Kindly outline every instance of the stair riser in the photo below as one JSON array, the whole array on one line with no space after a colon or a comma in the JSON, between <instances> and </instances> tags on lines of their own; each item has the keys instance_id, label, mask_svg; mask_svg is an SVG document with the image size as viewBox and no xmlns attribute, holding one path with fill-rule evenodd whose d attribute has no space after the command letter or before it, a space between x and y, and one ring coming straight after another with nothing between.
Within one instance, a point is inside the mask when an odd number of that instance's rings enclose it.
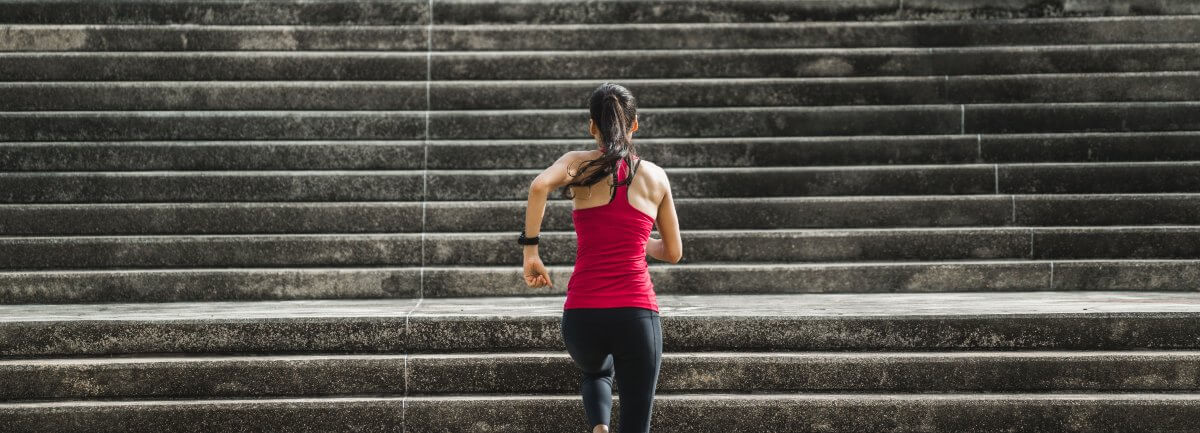
<instances>
[{"instance_id":1,"label":"stair riser","mask_svg":"<svg viewBox=\"0 0 1200 433\"><path fill-rule=\"evenodd\" d=\"M538 111L296 111L204 112L0 112L0 120L10 127L0 133L0 141L121 140L388 139L414 140L587 137L586 126L589 118L586 110L550 110ZM1200 129L1200 103L1182 102L1178 103L1139 103L1039 105L937 105L852 107L779 107L639 109L639 136L653 138L700 137L828 136L1079 132L1182 131Z\"/></svg>"},{"instance_id":2,"label":"stair riser","mask_svg":"<svg viewBox=\"0 0 1200 433\"><path fill-rule=\"evenodd\" d=\"M420 171L396 171L387 174L344 172L191 173L109 172L102 174L80 173L40 173L0 174L0 203L80 203L246 201L419 201L426 192L428 200L519 200L528 198L529 184L538 172L443 172L426 174ZM672 182L674 198L717 197L753 197L815 195L977 194L994 193L995 170L987 166L943 167L805 170L794 169L748 170L667 170ZM551 198L563 198L560 190L551 191Z\"/></svg>"},{"instance_id":3,"label":"stair riser","mask_svg":"<svg viewBox=\"0 0 1200 433\"><path fill-rule=\"evenodd\" d=\"M0 171L193 170L375 169L380 170L413 169L490 169L543 168L566 152L596 147L595 139L533 140L430 141L427 147L420 141L359 141L141 142L29 142L0 143ZM637 154L664 167L723 167L1047 162L1186 161L1200 159L1199 133L1185 131L1164 133L902 136L669 139L635 139Z\"/></svg>"},{"instance_id":4,"label":"stair riser","mask_svg":"<svg viewBox=\"0 0 1200 433\"><path fill-rule=\"evenodd\" d=\"M246 201L329 201L362 200L414 201L422 198L423 179L421 171L400 171L385 175L349 172L297 173L173 173L167 174L110 172L106 174L73 173L13 174L0 174L0 203L134 202L180 201L189 202Z\"/></svg>"},{"instance_id":5,"label":"stair riser","mask_svg":"<svg viewBox=\"0 0 1200 433\"><path fill-rule=\"evenodd\" d=\"M523 223L526 202L486 202L368 202L319 204L303 203L32 205L0 205L0 235L138 234L328 233L420 232L423 206L427 232L462 232L509 231ZM675 199L675 204L682 230L717 229L766 229L844 227L995 226L1012 224L1012 199L1004 196L966 196L884 200L867 198L832 201L821 198L776 200L762 199ZM1196 221L1199 217L1194 212L1200 205L1200 198L1161 200L1148 198L1117 203L1106 199L1030 202L1037 207L1021 207L1018 212L1032 215L1021 225L1038 225L1039 220L1094 216L1097 205L1126 210L1125 221ZM548 231L573 231L571 203L561 200L549 201L540 227ZM1086 210L1064 218L1057 212ZM1156 213L1142 214L1146 206L1154 206Z\"/></svg>"},{"instance_id":6,"label":"stair riser","mask_svg":"<svg viewBox=\"0 0 1200 433\"><path fill-rule=\"evenodd\" d=\"M1171 0L1148 2L1135 0L1093 1L984 0L966 3L949 0L857 0L853 1L781 3L762 1L714 2L703 1L693 2L658 1L599 5L582 0L555 2L435 2L433 14L437 23L450 22L467 24L490 23L514 23L537 24L565 23L680 22L713 22L746 21L764 22L826 20L877 20L951 18L1040 17L1048 15L1123 15L1200 14L1200 6L1186 0Z\"/></svg>"},{"instance_id":7,"label":"stair riser","mask_svg":"<svg viewBox=\"0 0 1200 433\"><path fill-rule=\"evenodd\" d=\"M1123 398L1092 398L1076 395L1053 399L999 396L946 399L839 395L831 397L786 397L656 398L651 425L655 432L687 432L702 428L717 428L730 433L749 433L765 431L824 432L897 431L1011 431L1013 424L1021 426L1021 431L1106 432L1117 426L1139 430L1186 431L1200 414L1200 404L1193 398L1152 398L1137 401ZM198 426L226 432L261 432L266 425L273 431L312 432L340 430L429 432L438 431L486 432L502 425L512 432L561 433L565 425L587 429L582 403L578 396L529 399L473 400L374 398L322 401L213 402L185 403L157 402L147 404L135 403L0 406L0 420L18 431L90 432L97 428L115 432L192 431ZM611 424L620 423L620 398L614 398Z\"/></svg>"},{"instance_id":8,"label":"stair riser","mask_svg":"<svg viewBox=\"0 0 1200 433\"><path fill-rule=\"evenodd\" d=\"M0 203L71 203L247 201L413 201L425 198L434 201L464 201L525 200L528 195L529 182L539 171L462 172L446 171L425 173L416 170L385 172L263 172L167 173L145 172L63 173L0 173ZM1151 193L1193 193L1200 190L1199 164L1184 163L1139 165L1007 165L1001 168L987 165L852 168L696 169L668 169L674 198L843 196L854 195L905 195ZM550 199L565 199L560 188L550 192Z\"/></svg>"},{"instance_id":9,"label":"stair riser","mask_svg":"<svg viewBox=\"0 0 1200 433\"><path fill-rule=\"evenodd\" d=\"M807 106L818 105L901 105L922 104L1146 101L1188 101L1200 99L1200 73L1101 76L1077 75L998 77L926 77L844 81L815 80L759 81L719 80L695 82L623 81L635 94L641 107ZM421 83L358 82L246 83L141 82L137 83L0 83L0 110L424 110L426 106L426 86ZM431 84L429 101L433 110L580 108L596 82L555 81L488 84L484 82L440 82Z\"/></svg>"},{"instance_id":10,"label":"stair riser","mask_svg":"<svg viewBox=\"0 0 1200 433\"><path fill-rule=\"evenodd\" d=\"M1200 69L1196 44L1167 44L1159 45L1065 46L1025 48L904 48L824 50L804 49L669 51L557 51L494 53L437 53L431 58L423 52L320 52L96 53L0 53L0 81L56 81L229 80L426 80L490 80L648 78L788 77L885 76L1186 71Z\"/></svg>"},{"instance_id":11,"label":"stair riser","mask_svg":"<svg viewBox=\"0 0 1200 433\"><path fill-rule=\"evenodd\" d=\"M429 265L433 266L520 265L521 255L512 238L506 235L410 234L374 234L366 235L204 236L130 237L0 237L0 245L13 254L0 258L0 267L11 269L62 269L127 267L143 268L166 267L261 266ZM687 249L682 263L743 262L956 260L967 259L1080 259L1103 258L1138 259L1200 259L1200 231L1179 228L1103 230L1089 229L1032 230L998 228L973 230L814 232L794 231L737 233L709 232L683 232L682 237ZM538 251L546 264L572 264L575 258L574 233L544 233L545 242Z\"/></svg>"},{"instance_id":12,"label":"stair riser","mask_svg":"<svg viewBox=\"0 0 1200 433\"><path fill-rule=\"evenodd\" d=\"M1037 17L1046 16L1192 14L1200 13L1200 7L1186 0L1169 0L1150 3L1125 0L1117 1L1047 2L1034 0L994 1L964 3L945 0L860 0L831 3L822 2L780 3L768 1L717 2L711 1L653 1L600 4L583 1L530 2L410 1L389 3L336 1L253 4L210 2L184 2L124 1L107 4L96 4L84 1L43 3L8 0L0 3L0 14L7 23L39 23L70 24L79 23L146 24L180 23L193 24L336 24L382 25L427 23L431 14L436 23L526 23L533 24L588 23L753 22L828 20L877 20L951 18Z\"/></svg>"},{"instance_id":13,"label":"stair riser","mask_svg":"<svg viewBox=\"0 0 1200 433\"><path fill-rule=\"evenodd\" d=\"M279 359L240 359L81 363L68 360L44 362L11 361L0 364L0 377L7 386L0 390L0 399L17 400L105 398L251 397L365 394L412 394L425 395L479 393L569 394L579 390L579 369L566 354L483 359L428 356L330 357ZM935 358L923 355L886 355L716 356L663 356L657 387L658 393L737 392L747 389L763 392L872 392L1191 391L1200 389L1195 372L1196 355L1168 355L1160 353L1152 356L1125 355L1085 356L1058 355L1000 356L986 354ZM619 394L621 385L614 381L614 388Z\"/></svg>"},{"instance_id":14,"label":"stair riser","mask_svg":"<svg viewBox=\"0 0 1200 433\"><path fill-rule=\"evenodd\" d=\"M397 24L428 24L428 1L414 0L383 2L338 1L245 3L241 2L185 1L162 2L150 0L127 0L100 3L85 1L30 2L18 0L0 1L0 17L4 23L53 24L199 24L204 25L227 24L241 25L256 24L362 24L366 25Z\"/></svg>"},{"instance_id":15,"label":"stair riser","mask_svg":"<svg viewBox=\"0 0 1200 433\"><path fill-rule=\"evenodd\" d=\"M28 273L16 272L0 273L0 303L161 302L198 301L387 298L529 296L564 296L572 269L568 264L550 267L553 287L529 288L512 268L483 268L279 269L92 271ZM649 267L656 294L839 293L864 293L1071 290L1116 290L1193 291L1200 267L1194 260L1179 261L1127 261L944 263L877 265L842 264L794 267L769 265L688 267L654 266Z\"/></svg>"},{"instance_id":16,"label":"stair riser","mask_svg":"<svg viewBox=\"0 0 1200 433\"><path fill-rule=\"evenodd\" d=\"M661 25L640 27L591 25L549 25L518 27L481 25L433 28L433 51L508 50L565 50L767 48L872 47L940 47L963 46L1132 43L1183 43L1200 41L1200 19L1188 16L1157 17L1143 16L1128 20L1064 21L1045 20L990 22L985 21L865 22L804 22L786 26L776 22L759 24L688 26ZM407 44L372 40L353 47L369 49L384 44L395 44L397 49L406 49ZM175 45L170 41L164 41L163 47ZM296 49L284 44L283 49ZM350 35L341 39L354 40Z\"/></svg>"},{"instance_id":17,"label":"stair riser","mask_svg":"<svg viewBox=\"0 0 1200 433\"><path fill-rule=\"evenodd\" d=\"M157 353L351 352L428 353L521 351L530 350L566 351L561 340L561 317L512 317L500 319L483 316L432 316L414 315L406 320L400 310L394 316L354 318L167 320L143 321L133 320L0 322L0 355L15 357ZM1200 349L1196 336L1200 331L1200 322L1194 314L1109 314L1099 315L968 317L836 317L832 318L728 317L722 319L662 316L664 351L738 350L743 351L1062 349L1073 350Z\"/></svg>"},{"instance_id":18,"label":"stair riser","mask_svg":"<svg viewBox=\"0 0 1200 433\"><path fill-rule=\"evenodd\" d=\"M486 202L368 202L319 204L303 203L24 205L0 206L0 235L244 234L293 233L391 233L420 231L423 211L426 232L505 232L524 223L525 202ZM852 198L831 200L823 197L783 199L675 199L681 230L695 230L1000 226L1200 225L1200 196L1165 195L1093 196L969 196L902 198ZM549 201L540 227L547 231L574 231L570 203L562 200Z\"/></svg>"},{"instance_id":19,"label":"stair riser","mask_svg":"<svg viewBox=\"0 0 1200 433\"><path fill-rule=\"evenodd\" d=\"M831 47L952 46L1200 42L1200 19L1188 16L1161 17L1145 16L1121 20L969 22L855 22L750 23L702 26L668 25L633 27L621 22L613 25L546 25L530 27L437 25L431 29L421 25L377 27L308 27L272 28L204 27L194 28L107 26L66 27L48 26L0 26L0 51L225 51L248 50L356 50L427 51L431 32L434 51L512 50L702 49L711 48L806 48Z\"/></svg>"}]
</instances>

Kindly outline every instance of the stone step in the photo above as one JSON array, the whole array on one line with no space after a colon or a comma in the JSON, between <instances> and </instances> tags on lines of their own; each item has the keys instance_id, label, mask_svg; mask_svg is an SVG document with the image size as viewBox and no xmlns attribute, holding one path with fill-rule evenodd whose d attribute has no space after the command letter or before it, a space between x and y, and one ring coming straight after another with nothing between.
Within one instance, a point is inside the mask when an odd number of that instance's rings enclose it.
<instances>
[{"instance_id":1,"label":"stone step","mask_svg":"<svg viewBox=\"0 0 1200 433\"><path fill-rule=\"evenodd\" d=\"M544 109L535 110L397 111L82 111L0 112L0 121L9 127L0 131L0 141L227 140L379 140L451 139L562 138L586 136L587 109ZM1123 102L1113 103L845 106L657 108L639 109L640 136L653 138L966 134L1183 131L1200 129L1200 102Z\"/></svg>"},{"instance_id":2,"label":"stone step","mask_svg":"<svg viewBox=\"0 0 1200 433\"><path fill-rule=\"evenodd\" d=\"M799 351L828 350L883 351L910 350L1167 350L1200 348L1200 294L1192 292L996 292L982 293L658 295L662 319L664 352L699 351ZM0 305L0 354L9 358L157 353L485 353L540 350L564 351L560 331L563 296L513 297L273 301L192 303Z\"/></svg>"},{"instance_id":3,"label":"stone step","mask_svg":"<svg viewBox=\"0 0 1200 433\"><path fill-rule=\"evenodd\" d=\"M653 78L719 78L901 76L1184 71L1200 69L1199 43L1168 43L1164 44L1103 44L1079 45L922 48L744 49L464 52L339 52L311 51L171 52L20 52L0 53L0 81L90 81L197 80L495 80Z\"/></svg>"},{"instance_id":4,"label":"stone step","mask_svg":"<svg viewBox=\"0 0 1200 433\"><path fill-rule=\"evenodd\" d=\"M242 50L321 51L345 50L362 51L463 51L661 49L869 47L919 46L923 47L1013 45L1152 43L1200 42L1200 16L1093 17L943 21L884 21L720 23L639 23L514 25L510 24L362 26L278 25L273 26L221 25L0 25L0 51L238 51Z\"/></svg>"},{"instance_id":5,"label":"stone step","mask_svg":"<svg viewBox=\"0 0 1200 433\"><path fill-rule=\"evenodd\" d=\"M529 289L520 277L519 268L514 266L279 268L204 268L88 270L0 271L0 304L135 302L230 301L274 300L565 295L572 265L549 265L553 286ZM1200 260L1022 260L977 261L798 263L721 263L665 265L651 262L649 269L656 294L709 294L957 292L1113 290L1126 291L1194 291L1196 278L1200 275Z\"/></svg>"},{"instance_id":6,"label":"stone step","mask_svg":"<svg viewBox=\"0 0 1200 433\"><path fill-rule=\"evenodd\" d=\"M681 22L763 21L767 22L825 20L963 19L1058 16L1200 14L1200 5L1188 0L1109 0L1105 1L1035 0L986 0L966 2L951 0L866 0L803 2L739 1L676 1L618 2L600 5L584 0L563 0L533 2L517 0L486 2L468 0L452 1L439 0L433 3L433 16L436 23L453 22L467 24L501 23L542 24L567 23Z\"/></svg>"},{"instance_id":7,"label":"stone step","mask_svg":"<svg viewBox=\"0 0 1200 433\"><path fill-rule=\"evenodd\" d=\"M1189 393L1087 393L1043 394L1034 393L966 394L788 394L665 394L656 397L651 427L655 432L678 433L713 427L731 433L774 431L809 432L922 431L1003 431L1019 424L1026 431L1085 432L1150 431L1187 431L1200 414L1200 395ZM372 396L354 397L131 401L75 401L32 403L0 403L0 420L21 431L91 432L96 426L112 432L172 431L194 431L196 426L223 432L255 432L268 431L313 432L341 430L366 431L436 431L487 432L502 426L519 432L550 433L588 429L579 395L502 396L476 395L450 396ZM613 398L612 424L619 423L620 397Z\"/></svg>"},{"instance_id":8,"label":"stone step","mask_svg":"<svg viewBox=\"0 0 1200 433\"><path fill-rule=\"evenodd\" d=\"M527 199L529 183L541 170L418 170L186 171L54 172L0 173L0 203L241 202L282 201L417 201L479 201ZM1072 194L1123 193L1192 193L1200 191L1200 162L1139 162L1135 163L1076 163L921 165L721 168L667 168L674 198L705 198L885 195ZM558 190L550 194L553 199L563 198Z\"/></svg>"},{"instance_id":9,"label":"stone step","mask_svg":"<svg viewBox=\"0 0 1200 433\"><path fill-rule=\"evenodd\" d=\"M527 198L530 182L541 170L518 170L424 171L418 170L379 171L371 170L334 171L202 171L40 172L0 173L0 203L16 203L270 201L420 201L426 188L428 200L517 200ZM820 195L925 194L979 194L995 192L996 166L975 164L943 166L699 168L668 169L674 196L679 198ZM1200 166L1185 165L1175 170L1183 174Z\"/></svg>"},{"instance_id":10,"label":"stone step","mask_svg":"<svg viewBox=\"0 0 1200 433\"><path fill-rule=\"evenodd\" d=\"M187 1L119 0L98 4L84 0L41 2L22 0L2 0L0 4L0 15L5 23L71 24L329 24L384 25L439 23L517 23L540 24L580 23L769 22L827 20L847 20L943 19L1128 15L1197 14L1200 7L1188 0L1124 0L1097 2L1026 0L983 0L966 4L952 0L848 0L834 2L779 2L760 0L730 2L714 0L664 0L599 3L583 0L481 2L473 0L455 0L384 2L367 2L347 0L293 1L258 3L214 1Z\"/></svg>"},{"instance_id":11,"label":"stone step","mask_svg":"<svg viewBox=\"0 0 1200 433\"><path fill-rule=\"evenodd\" d=\"M686 250L681 263L810 262L1011 259L1200 259L1200 226L1108 226L1104 227L1021 227L763 230L692 230L681 233ZM430 266L521 265L521 254L511 233L474 233L206 235L0 237L0 246L10 253L0 258L0 269L23 270L56 269L198 267L355 266ZM574 263L576 249L574 232L542 231L541 259L548 265Z\"/></svg>"},{"instance_id":12,"label":"stone step","mask_svg":"<svg viewBox=\"0 0 1200 433\"><path fill-rule=\"evenodd\" d=\"M60 0L44 2L23 0L0 0L0 22L38 24L220 24L240 25L259 24L351 24L372 25L429 24L429 2L421 0L378 1L334 0L253 2L188 0L168 1L146 0L115 0L99 3L86 0Z\"/></svg>"},{"instance_id":13,"label":"stone step","mask_svg":"<svg viewBox=\"0 0 1200 433\"><path fill-rule=\"evenodd\" d=\"M925 431L1006 431L1018 424L1025 431L1084 432L1154 431L1188 431L1200 415L1200 393L1070 393L836 394L665 394L656 396L651 424L654 432L681 433L710 427L733 433L772 431L806 432ZM372 396L341 397L187 400L93 401L89 400L33 403L0 403L0 421L19 431L93 432L96 427L113 432L159 432L192 431L202 425L208 431L235 432L285 431L289 432L354 431L432 431L487 432L502 426L510 431L545 433L587 430L587 424L579 394L552 395ZM619 423L620 397L613 397L612 424Z\"/></svg>"},{"instance_id":14,"label":"stone step","mask_svg":"<svg viewBox=\"0 0 1200 433\"><path fill-rule=\"evenodd\" d=\"M773 197L723 198L679 198L675 200L681 230L1007 226L1200 225L1200 194L1157 193L1153 194L1064 194L1006 195ZM526 203L522 201L377 202L247 202L57 204L0 204L0 235L78 235L332 233L475 232L503 232L523 225ZM544 231L573 231L570 201L556 199L548 202L542 225Z\"/></svg>"},{"instance_id":15,"label":"stone step","mask_svg":"<svg viewBox=\"0 0 1200 433\"><path fill-rule=\"evenodd\" d=\"M358 170L451 169L497 169L544 168L567 151L594 148L594 139L537 139L533 140L382 140L230 141L0 142L0 171L135 171L158 170L310 170L333 169ZM1132 132L875 136L639 138L635 141L638 155L663 167L676 168L907 164L1167 161L1200 160L1200 131L1170 131L1166 132Z\"/></svg>"},{"instance_id":16,"label":"stone step","mask_svg":"<svg viewBox=\"0 0 1200 433\"><path fill-rule=\"evenodd\" d=\"M32 82L0 83L0 110L18 111L63 110L424 110L428 102L432 110L580 108L581 95L587 95L596 86L594 81L535 80L531 81L441 81L429 83L427 102L425 82L308 81L286 82L201 82L181 81L149 82ZM800 78L647 80L643 79L621 80L622 84L636 91L640 107L693 107L946 104L1068 102L1177 101L1200 101L1200 72L1177 72L1015 75L1007 76Z\"/></svg>"},{"instance_id":17,"label":"stone step","mask_svg":"<svg viewBox=\"0 0 1200 433\"><path fill-rule=\"evenodd\" d=\"M263 397L284 397L367 394L430 395L459 394L569 394L579 389L578 369L567 353L529 352L476 354L292 355L203 356L0 360L0 376L7 386L0 390L0 401L65 399ZM656 393L660 395L688 393L790 392L803 393L840 392L1179 392L1200 390L1200 379L1189 372L1200 359L1199 351L1025 351L1005 352L975 351L971 352L698 352L664 353ZM620 385L614 381L614 389L619 395Z\"/></svg>"}]
</instances>

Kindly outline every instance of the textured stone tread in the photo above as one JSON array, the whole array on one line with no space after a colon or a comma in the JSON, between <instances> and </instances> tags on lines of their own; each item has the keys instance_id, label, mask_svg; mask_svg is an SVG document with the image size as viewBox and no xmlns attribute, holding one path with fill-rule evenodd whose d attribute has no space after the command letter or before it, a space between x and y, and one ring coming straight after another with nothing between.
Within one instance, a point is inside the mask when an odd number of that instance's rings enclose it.
<instances>
[{"instance_id":1,"label":"textured stone tread","mask_svg":"<svg viewBox=\"0 0 1200 433\"><path fill-rule=\"evenodd\" d=\"M753 230L691 230L682 233L684 244L689 246L680 263L740 262L811 262L1001 259L1191 259L1200 257L1200 226L965 227ZM13 254L0 257L0 267L16 270L113 268L393 265L520 265L520 253L512 251L511 233L470 233L191 235L85 236L42 236L0 237L0 245ZM575 258L574 232L543 231L541 257L546 264L570 264Z\"/></svg>"},{"instance_id":2,"label":"textured stone tread","mask_svg":"<svg viewBox=\"0 0 1200 433\"><path fill-rule=\"evenodd\" d=\"M529 288L521 280L516 266L423 267L364 266L289 268L193 268L0 271L0 304L103 302L227 301L328 299L563 295L574 266L550 265L553 287ZM1187 259L1171 260L1141 259L1105 260L1011 260L965 260L805 263L717 263L665 265L651 261L649 268L657 294L701 294L846 293L1077 290L1194 291L1200 274L1200 261Z\"/></svg>"},{"instance_id":3,"label":"textured stone tread","mask_svg":"<svg viewBox=\"0 0 1200 433\"><path fill-rule=\"evenodd\" d=\"M1200 18L1193 16L1096 17L938 21L749 22L693 24L689 23L542 24L531 26L504 24L449 25L439 24L432 26L434 50L497 50L637 48L642 50L691 48L913 46L1007 45L1062 43L1139 43L1200 41ZM0 51L283 50L426 50L429 29L424 25L374 26L253 25L76 25L0 24L0 32L9 36L0 40Z\"/></svg>"},{"instance_id":4,"label":"textured stone tread","mask_svg":"<svg viewBox=\"0 0 1200 433\"><path fill-rule=\"evenodd\" d=\"M142 357L0 360L0 377L7 383L0 395L5 400L184 397L196 398L372 394L438 395L471 393L544 394L570 393L578 387L577 371L568 354L554 351L480 354L276 355ZM863 392L1194 391L1200 389L1196 376L1183 373L1181 365L1200 361L1199 351L974 351L952 352L665 352L656 395L703 392L738 392L749 388L759 392ZM488 371L505 371L499 376ZM135 375L141 380L124 380ZM619 395L620 383L613 383Z\"/></svg>"},{"instance_id":5,"label":"textured stone tread","mask_svg":"<svg viewBox=\"0 0 1200 433\"><path fill-rule=\"evenodd\" d=\"M430 101L425 100L426 84L419 81L144 81L122 82L0 82L0 110L16 111L61 110L423 110L429 101L433 110L580 108L580 98L594 88L594 80L501 80L493 81L439 81L429 83ZM1162 72L1010 75L1002 76L860 77L813 78L647 79L621 80L622 84L637 92L641 107L699 107L916 104L1161 101L1188 101L1200 99L1200 71Z\"/></svg>"},{"instance_id":6,"label":"textured stone tread","mask_svg":"<svg viewBox=\"0 0 1200 433\"><path fill-rule=\"evenodd\" d=\"M588 149L596 143L586 139L535 139L531 140L431 140L426 143L414 140L118 141L0 142L0 171L243 170L286 170L345 169L349 170L420 169L427 164L430 169L499 169L542 168L567 151ZM1122 132L884 136L830 136L683 138L639 138L635 140L639 156L666 168L905 164L1180 161L1200 160L1200 131L1170 131L1166 132Z\"/></svg>"},{"instance_id":7,"label":"textured stone tread","mask_svg":"<svg viewBox=\"0 0 1200 433\"><path fill-rule=\"evenodd\" d=\"M656 78L892 76L1114 72L1187 71L1200 68L1200 59L1195 58L1198 43L1160 43L1152 44L1112 44L980 47L898 48L793 48L569 51L449 52L310 51L114 52L0 52L0 81L110 81L177 80L181 75L197 81L220 80L425 80L482 80Z\"/></svg>"},{"instance_id":8,"label":"textured stone tread","mask_svg":"<svg viewBox=\"0 0 1200 433\"><path fill-rule=\"evenodd\" d=\"M1200 195L1189 193L1158 193L1150 194L1016 194L797 197L677 198L675 202L683 230L717 229L876 228L890 227L1151 225L1155 224L1200 225ZM524 217L524 202L516 200L428 202L408 201L351 202L248 202L41 204L0 204L0 236L29 235L230 234L303 233L391 233L420 231L423 211L426 232L503 232L519 226ZM549 231L573 231L571 202L556 198L548 202L542 228Z\"/></svg>"}]
</instances>

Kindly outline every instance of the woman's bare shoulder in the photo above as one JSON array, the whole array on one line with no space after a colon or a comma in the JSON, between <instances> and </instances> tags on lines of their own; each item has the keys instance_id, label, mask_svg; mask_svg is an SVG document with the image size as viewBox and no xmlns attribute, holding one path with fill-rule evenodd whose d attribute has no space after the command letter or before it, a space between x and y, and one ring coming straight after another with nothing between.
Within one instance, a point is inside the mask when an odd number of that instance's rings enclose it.
<instances>
[{"instance_id":1,"label":"woman's bare shoulder","mask_svg":"<svg viewBox=\"0 0 1200 433\"><path fill-rule=\"evenodd\" d=\"M668 185L667 176L665 170L656 164L648 160L640 158L638 169L638 173L644 173L648 179L652 180L656 186L664 186Z\"/></svg>"}]
</instances>

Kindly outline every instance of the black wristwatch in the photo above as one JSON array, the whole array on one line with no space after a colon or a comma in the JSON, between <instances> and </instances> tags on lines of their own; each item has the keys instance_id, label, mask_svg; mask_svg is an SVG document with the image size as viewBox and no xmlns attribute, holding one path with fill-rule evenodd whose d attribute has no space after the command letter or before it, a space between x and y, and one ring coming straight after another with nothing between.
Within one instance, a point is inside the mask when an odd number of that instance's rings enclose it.
<instances>
[{"instance_id":1,"label":"black wristwatch","mask_svg":"<svg viewBox=\"0 0 1200 433\"><path fill-rule=\"evenodd\" d=\"M524 229L522 231L517 241L518 244L523 245L537 245L539 240L539 236L531 237L533 238L526 237Z\"/></svg>"}]
</instances>

